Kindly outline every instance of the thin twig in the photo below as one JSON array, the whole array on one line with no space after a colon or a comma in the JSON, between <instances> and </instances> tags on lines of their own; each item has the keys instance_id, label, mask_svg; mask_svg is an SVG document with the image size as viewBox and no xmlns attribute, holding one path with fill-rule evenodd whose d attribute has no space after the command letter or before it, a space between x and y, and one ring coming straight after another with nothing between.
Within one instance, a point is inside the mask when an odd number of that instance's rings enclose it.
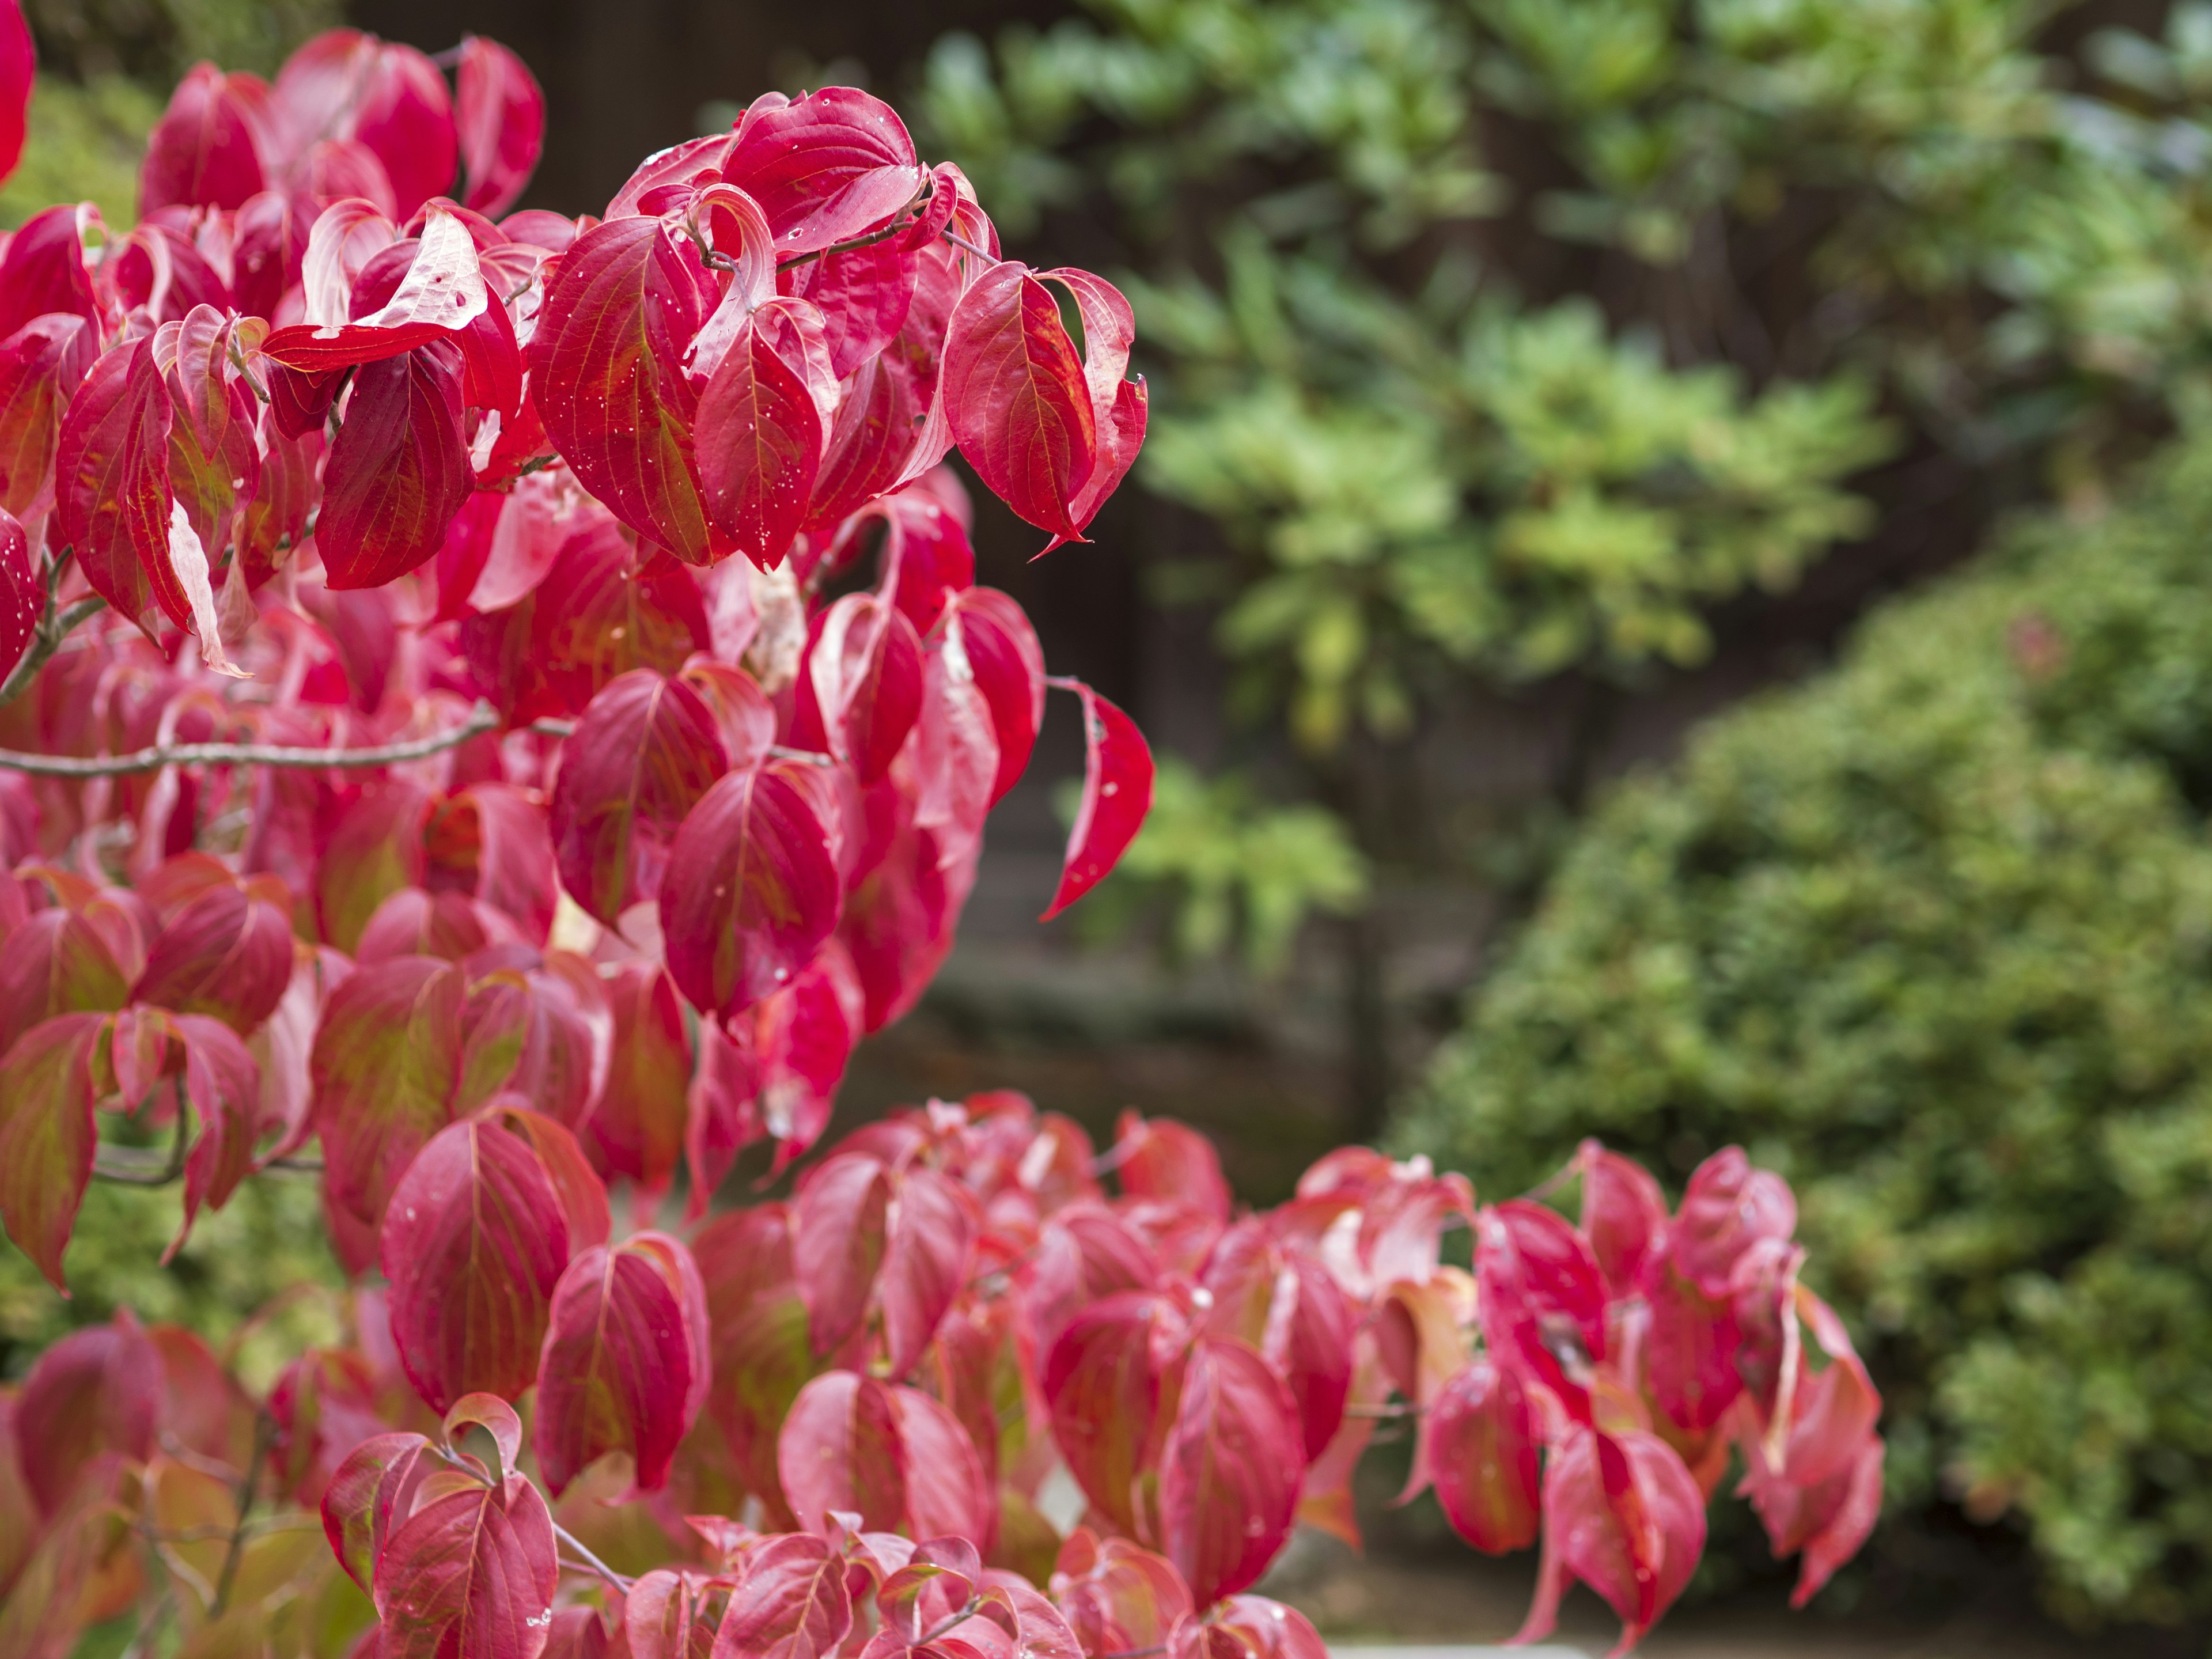
<instances>
[{"instance_id":1,"label":"thin twig","mask_svg":"<svg viewBox=\"0 0 2212 1659\"><path fill-rule=\"evenodd\" d=\"M948 228L939 232L941 238L951 245L982 258L997 263L997 258L987 250L970 242Z\"/></svg>"},{"instance_id":2,"label":"thin twig","mask_svg":"<svg viewBox=\"0 0 2212 1659\"><path fill-rule=\"evenodd\" d=\"M972 1616L978 1611L981 1604L978 1598L972 1596L965 1604L921 1635L915 1644L917 1648L925 1647Z\"/></svg>"},{"instance_id":3,"label":"thin twig","mask_svg":"<svg viewBox=\"0 0 2212 1659\"><path fill-rule=\"evenodd\" d=\"M257 1413L253 1443L249 1462L238 1487L236 1521L209 1610L210 1619L219 1618L224 1611L241 1559L260 1474L274 1437L275 1420L267 1412Z\"/></svg>"},{"instance_id":4,"label":"thin twig","mask_svg":"<svg viewBox=\"0 0 2212 1659\"><path fill-rule=\"evenodd\" d=\"M578 1558L577 1565L598 1574L610 1583L626 1594L632 1587L634 1581L611 1568L570 1532L556 1522L553 1523L553 1530L558 1541L567 1546Z\"/></svg>"},{"instance_id":5,"label":"thin twig","mask_svg":"<svg viewBox=\"0 0 2212 1659\"><path fill-rule=\"evenodd\" d=\"M1428 1407L1417 1404L1399 1403L1372 1406L1346 1405L1342 1414L1346 1418L1361 1419L1389 1420L1416 1417L1425 1414Z\"/></svg>"},{"instance_id":6,"label":"thin twig","mask_svg":"<svg viewBox=\"0 0 2212 1659\"><path fill-rule=\"evenodd\" d=\"M188 1103L180 1081L174 1116L175 1129L168 1155L159 1165L134 1157L134 1149L111 1147L102 1149L107 1155L106 1162L96 1154L91 1172L94 1177L115 1183L156 1188L174 1182L182 1174L185 1166L189 1129ZM119 1164L113 1161L118 1156L126 1160Z\"/></svg>"},{"instance_id":7,"label":"thin twig","mask_svg":"<svg viewBox=\"0 0 2212 1659\"><path fill-rule=\"evenodd\" d=\"M156 745L121 756L84 757L55 757L0 749L0 768L40 775L81 778L120 775L154 771L170 765L257 765L309 769L375 768L418 760L447 750L499 726L501 719L489 702L480 700L463 723L441 733L380 746L356 748L311 748L289 745L210 743Z\"/></svg>"}]
</instances>

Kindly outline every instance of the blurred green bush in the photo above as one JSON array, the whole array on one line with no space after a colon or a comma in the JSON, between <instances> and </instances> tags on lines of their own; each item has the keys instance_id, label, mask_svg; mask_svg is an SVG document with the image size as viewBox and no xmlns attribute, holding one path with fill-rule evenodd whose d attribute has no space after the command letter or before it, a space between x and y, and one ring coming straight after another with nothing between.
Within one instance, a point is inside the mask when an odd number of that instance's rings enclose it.
<instances>
[{"instance_id":1,"label":"blurred green bush","mask_svg":"<svg viewBox=\"0 0 2212 1659\"><path fill-rule=\"evenodd\" d=\"M270 76L299 42L341 20L338 0L26 0L40 64L24 154L17 171L0 189L0 227L12 228L45 207L64 202L94 200L111 228L126 228L137 221L137 174L146 137L176 81L198 60Z\"/></svg>"},{"instance_id":2,"label":"blurred green bush","mask_svg":"<svg viewBox=\"0 0 2212 1659\"><path fill-rule=\"evenodd\" d=\"M1210 604L1249 727L1287 733L1304 763L1276 771L1341 811L1439 704L1470 679L1510 685L1565 670L1636 684L1709 651L1709 611L1730 599L1742 614L1838 544L1887 534L1863 483L1874 463L1907 455L1910 481L1883 495L1909 519L1932 501L1974 501L1974 514L2045 494L2093 497L2100 475L2212 392L2212 6L2172 7L2156 39L2100 23L2142 21L2145 8L2030 0L1082 0L1088 18L939 43L919 105L933 145L969 167L1018 252L1033 232L1089 266L1127 270L1154 397L1143 481L1219 522L1229 556L1155 568L1156 597ZM1357 836L1371 860L1410 857L1364 824ZM1161 827L1158 874L1182 867Z\"/></svg>"},{"instance_id":3,"label":"blurred green bush","mask_svg":"<svg viewBox=\"0 0 2212 1659\"><path fill-rule=\"evenodd\" d=\"M1796 1185L1815 1279L1863 1338L1887 1394L1893 1507L1915 1509L1947 1495L1979 1521L2010 1512L2030 1533L2054 1601L2070 1616L2171 1620L2212 1607L2212 440L2194 437L2126 508L2081 523L2050 518L2013 532L1966 574L1878 611L1835 671L1712 721L1677 767L1620 788L1574 840L1537 914L1495 969L1396 1133L1507 1196L1550 1173L1586 1134L1649 1159L1675 1184L1709 1152L1735 1140Z\"/></svg>"}]
</instances>

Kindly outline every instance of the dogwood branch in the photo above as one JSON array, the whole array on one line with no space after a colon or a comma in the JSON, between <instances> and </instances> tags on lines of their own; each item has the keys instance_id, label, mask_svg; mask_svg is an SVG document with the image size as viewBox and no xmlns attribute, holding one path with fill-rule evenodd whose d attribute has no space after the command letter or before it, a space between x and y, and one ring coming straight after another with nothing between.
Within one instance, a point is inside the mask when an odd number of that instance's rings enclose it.
<instances>
[{"instance_id":1,"label":"dogwood branch","mask_svg":"<svg viewBox=\"0 0 2212 1659\"><path fill-rule=\"evenodd\" d=\"M310 769L375 768L422 759L445 751L499 727L501 717L488 702L479 701L465 720L443 732L385 745L354 748L315 748L276 744L203 743L160 744L119 756L82 757L51 756L0 749L0 769L40 775L82 779L155 771L170 765L255 765Z\"/></svg>"}]
</instances>

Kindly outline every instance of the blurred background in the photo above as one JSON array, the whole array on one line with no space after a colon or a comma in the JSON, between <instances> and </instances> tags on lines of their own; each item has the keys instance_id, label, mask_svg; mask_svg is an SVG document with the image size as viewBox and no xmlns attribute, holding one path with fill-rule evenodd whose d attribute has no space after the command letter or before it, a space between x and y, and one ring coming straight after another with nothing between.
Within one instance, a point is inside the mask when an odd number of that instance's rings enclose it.
<instances>
[{"instance_id":1,"label":"blurred background","mask_svg":"<svg viewBox=\"0 0 2212 1659\"><path fill-rule=\"evenodd\" d=\"M1731 1140L1796 1184L1815 1284L1844 1310L1887 1393L1890 1514L1869 1553L1784 1638L1791 1652L1903 1620L1927 1653L2052 1650L2203 1652L2212 1601L2212 5L2093 0L27 0L43 67L25 165L0 194L0 219L87 193L128 223L143 139L179 74L200 58L267 72L307 33L343 21L437 52L474 31L514 47L545 85L552 124L528 206L597 211L644 153L725 125L760 90L865 84L908 114L926 156L963 165L1018 258L1108 273L1135 300L1154 422L1141 466L1082 545L1030 566L1036 535L994 506L978 515L981 574L1030 608L1051 659L1131 709L1164 761L1155 817L1120 875L1065 921L1041 928L1081 746L1073 711L1058 708L1030 775L1000 814L957 951L921 1012L862 1050L840 1114L1008 1085L1100 1127L1130 1104L1212 1131L1244 1198L1274 1201L1318 1151L1350 1137L1466 1170L1491 1198L1540 1181L1589 1133L1646 1159L1670 1185ZM1486 1577L1416 1510L1376 1516L1376 1565L1294 1561L1326 1628L1431 1637L1510 1628L1527 1564ZM316 1264L281 1191L212 1218L172 1271L128 1292L149 1317L245 1306ZM1727 1504L1700 1590L1755 1621L1784 1599L1746 1510ZM105 1306L57 1310L14 1257L0 1264L0 1352ZM82 1233L120 1260L154 1258L167 1222L96 1188Z\"/></svg>"}]
</instances>

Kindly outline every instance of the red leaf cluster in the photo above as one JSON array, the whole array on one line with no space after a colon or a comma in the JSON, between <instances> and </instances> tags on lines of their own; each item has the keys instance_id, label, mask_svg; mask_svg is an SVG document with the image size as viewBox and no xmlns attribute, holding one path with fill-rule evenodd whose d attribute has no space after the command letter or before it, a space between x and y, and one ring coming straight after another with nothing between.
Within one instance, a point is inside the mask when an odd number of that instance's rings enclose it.
<instances>
[{"instance_id":1,"label":"red leaf cluster","mask_svg":"<svg viewBox=\"0 0 2212 1659\"><path fill-rule=\"evenodd\" d=\"M957 168L925 166L890 107L848 88L757 100L731 130L649 158L599 217L517 212L545 118L537 84L511 53L471 38L449 62L343 30L303 46L271 84L203 65L179 88L149 148L141 224L112 238L80 206L37 214L0 246L0 1224L55 1284L90 1178L182 1182L184 1233L257 1170L318 1171L349 1334L300 1352L257 1395L190 1334L117 1319L56 1344L0 1404L0 1653L56 1656L143 1597L194 1652L374 1651L386 1659L1323 1659L1310 1625L1250 1591L1299 1520L1352 1537L1352 1469L1384 1417L1416 1423L1415 1477L1478 1548L1544 1547L1532 1637L1573 1578L1611 1600L1632 1642L1677 1595L1703 1548L1705 1502L1740 1450L1745 1492L1809 1595L1861 1543L1880 1504L1879 1397L1836 1316L1802 1285L1789 1188L1730 1150L1700 1169L1675 1211L1633 1164L1586 1147L1582 1222L1353 1147L1322 1159L1277 1211L1240 1212L1208 1141L1183 1125L1125 1117L1111 1150L1016 1095L933 1103L864 1127L792 1177L788 1198L706 1216L742 1151L762 1142L769 1181L815 1147L855 1043L912 1007L950 947L992 810L1027 767L1052 684L1080 699L1088 763L1054 915L1108 873L1144 822L1152 760L1133 722L1083 684L1052 679L1019 607L976 583L954 445L986 486L1058 544L1079 539L1135 458L1146 420L1129 306L1095 276L1012 264ZM0 0L0 160L11 151L29 64L13 0ZM299 1554L261 1504L319 1509L332 1559ZM690 1200L679 1231L653 1226L681 1165ZM1442 1236L1473 1229L1473 1269L1442 1265Z\"/></svg>"}]
</instances>

